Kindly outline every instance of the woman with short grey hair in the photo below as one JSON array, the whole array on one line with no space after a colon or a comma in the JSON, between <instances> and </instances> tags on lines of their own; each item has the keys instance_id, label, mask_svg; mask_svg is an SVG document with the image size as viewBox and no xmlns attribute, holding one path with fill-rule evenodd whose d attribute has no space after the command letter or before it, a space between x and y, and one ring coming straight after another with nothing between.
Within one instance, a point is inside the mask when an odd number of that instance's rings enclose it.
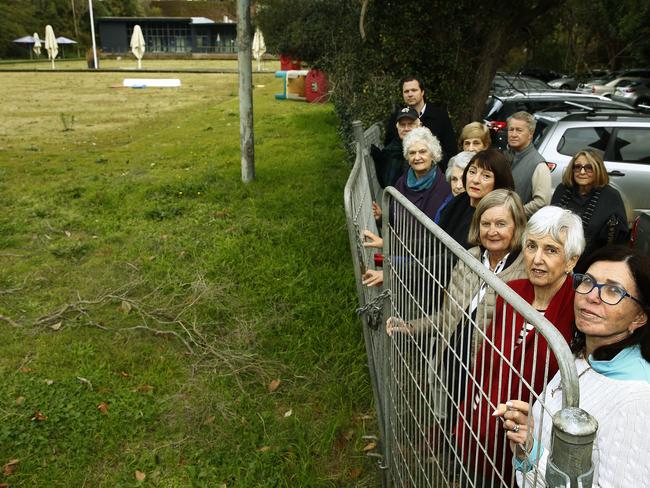
<instances>
[{"instance_id":1,"label":"woman with short grey hair","mask_svg":"<svg viewBox=\"0 0 650 488\"><path fill-rule=\"evenodd\" d=\"M443 158L443 152L439 140L431 132L427 127L417 127L406 135L403 142L403 152L405 159L409 160L409 151L412 146L417 143L423 144L428 150L433 163L437 164Z\"/></svg>"},{"instance_id":2,"label":"woman with short grey hair","mask_svg":"<svg viewBox=\"0 0 650 488\"><path fill-rule=\"evenodd\" d=\"M409 164L409 170L395 182L395 188L428 217L433 221L437 213L452 197L450 187L437 163L442 159L443 153L438 140L427 127L417 127L407 134L403 141L404 155ZM383 283L383 272L379 270L368 270L363 277L363 283L368 286L376 286ZM364 230L365 247L383 247L383 240L368 230ZM378 203L373 202L373 215L380 225L382 210ZM394 219L394 211L389 214L389 220L392 224Z\"/></svg>"},{"instance_id":3,"label":"woman with short grey hair","mask_svg":"<svg viewBox=\"0 0 650 488\"><path fill-rule=\"evenodd\" d=\"M472 151L463 151L450 158L445 175L447 181L450 185L453 196L457 196L459 194L464 192L465 190L463 182L463 174L464 170L476 153Z\"/></svg>"},{"instance_id":4,"label":"woman with short grey hair","mask_svg":"<svg viewBox=\"0 0 650 488\"><path fill-rule=\"evenodd\" d=\"M490 415L495 406L507 399L542 393L543 388L558 370L558 364L544 337L502 297L497 297L492 324L481 337L482 344L477 353L473 370L474 381L467 389L459 409L457 427L457 442L470 447L466 452L475 451L477 443L486 449L479 462L478 472L486 470L485 487L499 475L511 480L512 465L505 451L505 443L496 439L494 418ZM527 278L508 282L509 287L526 301L555 326L567 343L571 340L574 317L572 271L586 245L580 218L571 212L557 207L549 206L539 210L529 220L522 237L523 256ZM491 466L505 467L499 473L493 472Z\"/></svg>"}]
</instances>

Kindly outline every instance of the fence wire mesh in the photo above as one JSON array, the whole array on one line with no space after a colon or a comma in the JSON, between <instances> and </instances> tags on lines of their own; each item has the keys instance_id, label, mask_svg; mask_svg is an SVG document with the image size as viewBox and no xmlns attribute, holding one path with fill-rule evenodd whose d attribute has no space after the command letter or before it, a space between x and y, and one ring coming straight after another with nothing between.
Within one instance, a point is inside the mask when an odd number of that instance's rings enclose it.
<instances>
[{"instance_id":1,"label":"fence wire mesh","mask_svg":"<svg viewBox=\"0 0 650 488\"><path fill-rule=\"evenodd\" d=\"M544 411L543 394L550 379L560 370L563 407L577 407L579 394L575 365L565 337L541 314L488 270L393 188L385 189L383 199L383 266L376 266L374 260L375 249L364 247L363 230L378 232L371 208L373 199L372 176L374 168L365 139L358 144L357 157L345 190L345 203L370 374L379 422L381 466L385 470L384 486L415 487L497 487L541 485L544 473L537 469L537 460L531 461L527 477L518 476L513 468L512 453L506 434L508 423L492 414L498 405L512 399L525 401ZM384 269L384 287L366 287L361 282L363 274L371 268ZM520 427L532 431L538 445L542 444L541 434L551 428L542 415L542 425Z\"/></svg>"}]
</instances>

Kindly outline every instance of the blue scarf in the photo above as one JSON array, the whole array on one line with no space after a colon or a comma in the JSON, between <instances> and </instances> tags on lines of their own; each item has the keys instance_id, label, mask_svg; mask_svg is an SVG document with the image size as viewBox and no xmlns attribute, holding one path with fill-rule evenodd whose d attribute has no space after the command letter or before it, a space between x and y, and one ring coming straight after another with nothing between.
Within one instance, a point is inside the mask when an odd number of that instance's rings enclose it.
<instances>
[{"instance_id":1,"label":"blue scarf","mask_svg":"<svg viewBox=\"0 0 650 488\"><path fill-rule=\"evenodd\" d=\"M407 174L407 187L412 190L417 192L426 190L430 188L435 180L437 174L435 166L428 170L430 171L421 178L417 178L412 168L409 168Z\"/></svg>"}]
</instances>

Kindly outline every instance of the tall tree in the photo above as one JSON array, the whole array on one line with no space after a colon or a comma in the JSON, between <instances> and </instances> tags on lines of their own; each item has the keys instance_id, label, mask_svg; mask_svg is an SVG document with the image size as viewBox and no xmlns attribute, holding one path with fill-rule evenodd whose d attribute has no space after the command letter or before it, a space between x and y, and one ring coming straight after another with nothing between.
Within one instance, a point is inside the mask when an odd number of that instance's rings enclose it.
<instances>
[{"instance_id":1,"label":"tall tree","mask_svg":"<svg viewBox=\"0 0 650 488\"><path fill-rule=\"evenodd\" d=\"M447 105L458 126L472 120L480 119L493 77L509 49L523 42L529 34L526 26L558 5L560 0L539 0L528 2L505 0L496 8L492 3L463 0L414 0L407 2L392 0L375 0L355 2L344 0L261 0L257 18L267 39L267 46L282 53L293 54L326 70L334 83L333 99L345 133L349 132L351 120L358 118L367 123L384 119L396 104L402 104L398 81L405 74L419 74L427 81L426 93L429 100Z\"/></svg>"}]
</instances>

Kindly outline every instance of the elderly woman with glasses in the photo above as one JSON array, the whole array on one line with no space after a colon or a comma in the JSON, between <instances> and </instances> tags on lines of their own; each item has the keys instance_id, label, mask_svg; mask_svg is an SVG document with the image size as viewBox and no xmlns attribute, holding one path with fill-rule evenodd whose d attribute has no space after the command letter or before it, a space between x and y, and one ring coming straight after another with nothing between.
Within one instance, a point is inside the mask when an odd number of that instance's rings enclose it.
<instances>
[{"instance_id":1,"label":"elderly woman with glasses","mask_svg":"<svg viewBox=\"0 0 650 488\"><path fill-rule=\"evenodd\" d=\"M465 465L480 467L477 475L488 487L497 477L498 472L508 481L512 474L512 464L506 455L504 442L494 434L499 428L490 414L502 400L520 395L522 390L540 394L547 382L558 369L558 364L546 341L525 318L500 296L497 299L492 323L483 334L479 329L473 332L480 335L481 345L475 357L471 378L460 406L456 428L456 443L463 448ZM580 219L570 211L548 205L540 209L529 220L522 239L524 260L527 278L508 282L511 288L556 327L568 343L571 339L573 316L573 291L571 273L584 248L584 236Z\"/></svg>"},{"instance_id":2,"label":"elderly woman with glasses","mask_svg":"<svg viewBox=\"0 0 650 488\"><path fill-rule=\"evenodd\" d=\"M558 185L551 200L551 204L570 210L581 217L585 234L586 248L584 254L575 269L582 270L584 260L596 249L608 244L623 244L628 238L628 229L625 206L618 191L609 185L609 176L605 167L602 155L598 150L588 149L577 152L563 174L562 183Z\"/></svg>"},{"instance_id":3,"label":"elderly woman with glasses","mask_svg":"<svg viewBox=\"0 0 650 488\"><path fill-rule=\"evenodd\" d=\"M648 321L650 310L650 259L622 246L607 246L596 251L585 260L586 273L573 276L575 327L575 334L571 347L575 356L580 392L580 407L596 418L598 427L592 455L593 487L636 487L647 486L650 479L647 458L650 447L650 328ZM559 373L549 383L544 393L543 404L536 402L531 409L529 403L513 399L498 406L495 414L501 417L514 458L519 485L532 486L546 486L544 479L551 438L552 415L562 408L562 392Z\"/></svg>"}]
</instances>

